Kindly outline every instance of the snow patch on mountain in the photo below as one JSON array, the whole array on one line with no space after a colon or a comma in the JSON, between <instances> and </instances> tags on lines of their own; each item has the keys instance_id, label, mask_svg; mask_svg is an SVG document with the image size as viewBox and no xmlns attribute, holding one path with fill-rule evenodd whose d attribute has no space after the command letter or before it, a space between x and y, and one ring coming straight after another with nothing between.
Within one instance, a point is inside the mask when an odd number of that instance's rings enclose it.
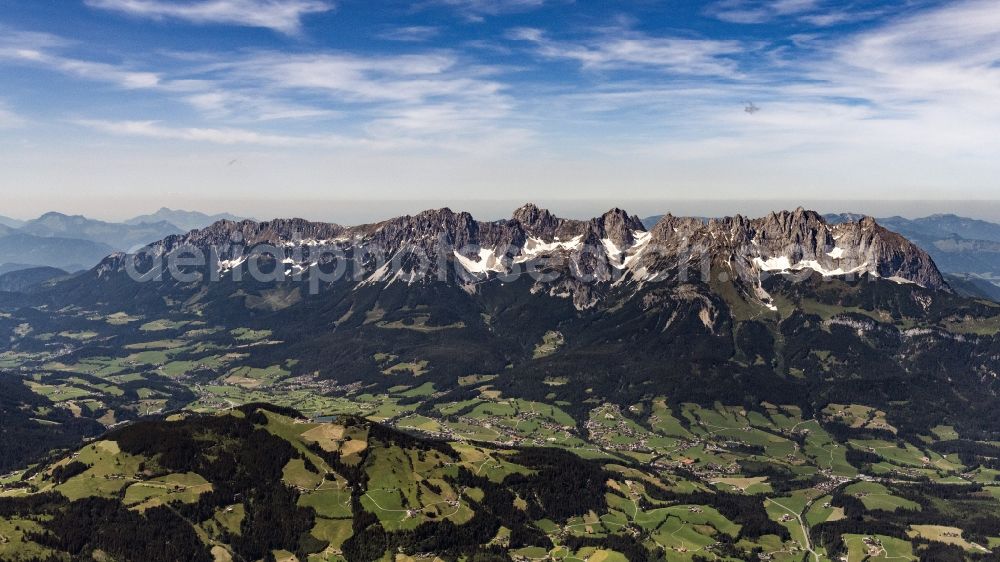
<instances>
[{"instance_id":1,"label":"snow patch on mountain","mask_svg":"<svg viewBox=\"0 0 1000 562\"><path fill-rule=\"evenodd\" d=\"M503 265L501 259L496 256L496 249L480 248L477 262L465 256L459 250L454 250L453 254L458 261L467 272L478 274L486 274L490 272L506 273L506 269Z\"/></svg>"}]
</instances>

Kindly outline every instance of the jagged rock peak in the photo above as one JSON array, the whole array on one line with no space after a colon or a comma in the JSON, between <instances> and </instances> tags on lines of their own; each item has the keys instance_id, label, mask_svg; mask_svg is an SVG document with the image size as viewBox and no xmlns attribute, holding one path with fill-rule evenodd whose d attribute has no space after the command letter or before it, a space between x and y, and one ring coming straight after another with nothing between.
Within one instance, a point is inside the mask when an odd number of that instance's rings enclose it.
<instances>
[{"instance_id":1,"label":"jagged rock peak","mask_svg":"<svg viewBox=\"0 0 1000 562\"><path fill-rule=\"evenodd\" d=\"M546 209L542 209L531 203L527 203L513 212L512 218L523 226L531 233L553 230L559 225L559 219Z\"/></svg>"},{"instance_id":2,"label":"jagged rock peak","mask_svg":"<svg viewBox=\"0 0 1000 562\"><path fill-rule=\"evenodd\" d=\"M170 248L170 241L197 245L212 244L220 244L228 242L240 242L248 244L276 244L297 238L302 239L331 239L340 235L346 230L343 226L332 223L314 222L299 218L291 218L257 222L252 220L245 220L237 222L226 220L220 220L204 228L180 235L170 237L164 240Z\"/></svg>"},{"instance_id":3,"label":"jagged rock peak","mask_svg":"<svg viewBox=\"0 0 1000 562\"><path fill-rule=\"evenodd\" d=\"M827 228L827 221L817 212L799 207L793 211L784 210L779 212L773 212L761 219L754 221L759 228L771 234L781 233L786 236L802 234L808 231L814 231Z\"/></svg>"},{"instance_id":4,"label":"jagged rock peak","mask_svg":"<svg viewBox=\"0 0 1000 562\"><path fill-rule=\"evenodd\" d=\"M929 256L909 240L880 226L872 217L862 217L855 222L847 222L831 225L819 213L799 207L795 210L773 212L763 217L751 219L738 215L708 221L664 215L651 230L652 239L659 245L671 248L701 248L717 256L724 256L726 261L749 263L757 270L773 272L801 270L808 268L824 275L868 274L900 281L912 282L926 287L948 290L947 284Z\"/></svg>"},{"instance_id":5,"label":"jagged rock peak","mask_svg":"<svg viewBox=\"0 0 1000 562\"><path fill-rule=\"evenodd\" d=\"M599 217L590 220L588 224L590 233L596 238L610 240L619 248L628 247L634 243L636 232L645 230L640 218L634 215L630 216L627 212L619 208L613 208Z\"/></svg>"},{"instance_id":6,"label":"jagged rock peak","mask_svg":"<svg viewBox=\"0 0 1000 562\"><path fill-rule=\"evenodd\" d=\"M645 230L641 220L637 215L630 215L624 210L620 208L613 208L605 213L597 219L602 222L607 229L618 229L622 228L632 230Z\"/></svg>"},{"instance_id":7,"label":"jagged rock peak","mask_svg":"<svg viewBox=\"0 0 1000 562\"><path fill-rule=\"evenodd\" d=\"M669 213L660 217L660 219L650 230L653 239L659 241L666 241L675 238L681 238L692 235L695 233L704 231L706 225L703 220L695 217L678 217Z\"/></svg>"}]
</instances>

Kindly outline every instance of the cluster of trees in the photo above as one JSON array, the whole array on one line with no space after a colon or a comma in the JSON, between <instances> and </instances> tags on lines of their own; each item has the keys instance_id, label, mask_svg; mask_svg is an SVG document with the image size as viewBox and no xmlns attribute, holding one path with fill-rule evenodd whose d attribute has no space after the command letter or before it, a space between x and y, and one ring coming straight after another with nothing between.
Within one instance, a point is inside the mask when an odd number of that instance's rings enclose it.
<instances>
[{"instance_id":1,"label":"cluster of trees","mask_svg":"<svg viewBox=\"0 0 1000 562\"><path fill-rule=\"evenodd\" d=\"M175 509L193 521L203 521L211 517L220 508L236 503L243 503L245 514L239 534L228 538L236 553L245 558L255 560L267 557L272 550L280 549L303 554L321 551L327 544L311 540L308 532L314 525L315 511L297 506L299 494L282 482L283 470L289 461L302 456L291 444L255 424L268 422L260 408L244 407L246 417L224 416L194 416L178 422L140 422L114 432L109 438L116 440L123 451L152 459L153 464L171 472L196 472L213 484L213 490L200 496L199 501L193 504L178 504Z\"/></svg>"},{"instance_id":2,"label":"cluster of trees","mask_svg":"<svg viewBox=\"0 0 1000 562\"><path fill-rule=\"evenodd\" d=\"M845 457L848 463L858 469L865 472L869 472L872 465L883 461L882 457L875 453L850 447L846 449Z\"/></svg>"},{"instance_id":3,"label":"cluster of trees","mask_svg":"<svg viewBox=\"0 0 1000 562\"><path fill-rule=\"evenodd\" d=\"M532 449L518 451L509 457L510 461L532 469L532 475L511 474L499 483L474 474L463 467L448 482L456 489L474 487L484 491L480 502L463 498L474 512L472 520L460 525L447 520L424 522L412 530L387 532L375 516L365 510L360 501L367 484L366 458L356 465L344 465L338 454L315 449L339 474L347 477L354 491L352 497L354 534L341 548L350 561L371 561L379 559L387 550L409 553L434 552L447 558L467 557L482 560L509 560L504 549L483 546L495 537L501 526L511 530L508 549L530 546L553 547L546 534L533 525L533 520L546 517L562 520L594 510L599 512L607 509L605 494L608 475L600 464L582 459L564 450ZM383 426L371 425L369 429L369 452L375 443L420 451L436 451L457 461L458 455L445 443L419 439ZM528 510L518 509L515 504L519 497L528 503Z\"/></svg>"},{"instance_id":4,"label":"cluster of trees","mask_svg":"<svg viewBox=\"0 0 1000 562\"><path fill-rule=\"evenodd\" d=\"M535 519L550 518L557 521L563 521L571 517L591 511L601 513L607 510L607 501L604 492L607 488L606 483L610 476L600 463L585 460L567 450L547 448L543 449L523 449L511 456L510 461L533 469L534 473L530 476L518 473L511 474L504 479L503 485L528 502L528 514Z\"/></svg>"},{"instance_id":5,"label":"cluster of trees","mask_svg":"<svg viewBox=\"0 0 1000 562\"><path fill-rule=\"evenodd\" d=\"M0 373L0 447L0 474L41 458L54 449L61 449L75 446L85 438L97 435L105 428L96 421L83 418L76 418L66 409L56 408L50 400L34 393L23 384L20 376ZM33 418L38 418L56 423L44 423ZM38 411L48 412L41 415Z\"/></svg>"},{"instance_id":6,"label":"cluster of trees","mask_svg":"<svg viewBox=\"0 0 1000 562\"><path fill-rule=\"evenodd\" d=\"M52 479L57 484L63 483L73 477L83 473L90 468L90 465L77 461L72 461L66 464L58 466L52 470Z\"/></svg>"},{"instance_id":7,"label":"cluster of trees","mask_svg":"<svg viewBox=\"0 0 1000 562\"><path fill-rule=\"evenodd\" d=\"M1000 469L1000 446L968 440L949 440L933 443L930 448L941 454L957 454L962 464L970 470L980 466L992 469Z\"/></svg>"},{"instance_id":8,"label":"cluster of trees","mask_svg":"<svg viewBox=\"0 0 1000 562\"><path fill-rule=\"evenodd\" d=\"M665 559L662 552L652 553L633 537L625 535L609 535L605 537L593 537L571 536L562 541L564 546L573 551L590 546L613 550L622 554L631 562L652 562Z\"/></svg>"},{"instance_id":9,"label":"cluster of trees","mask_svg":"<svg viewBox=\"0 0 1000 562\"><path fill-rule=\"evenodd\" d=\"M272 551L282 549L298 553L300 559L305 559L309 553L322 551L326 547L327 543L313 539L308 541L309 533L315 523L315 513L311 508L297 507L299 494L287 486L274 484L258 487L251 491L244 501L244 516L238 536L232 537L230 543L236 551L249 560L267 559Z\"/></svg>"},{"instance_id":10,"label":"cluster of trees","mask_svg":"<svg viewBox=\"0 0 1000 562\"><path fill-rule=\"evenodd\" d=\"M917 503L919 509L898 509L894 511L868 510L861 500L841 490L834 494L831 504L844 509L845 518L839 521L822 523L812 530L813 537L834 557L847 551L842 538L846 534L883 535L913 542L922 561L971 560L1000 561L1000 555L992 553L972 553L954 549L940 543L909 537L907 532L911 525L939 525L960 528L967 540L985 545L988 537L1000 535L1000 516L997 512L995 500L982 494L982 486L977 484L963 485L938 484L922 482L891 487L891 493Z\"/></svg>"},{"instance_id":11,"label":"cluster of trees","mask_svg":"<svg viewBox=\"0 0 1000 562\"><path fill-rule=\"evenodd\" d=\"M789 530L770 519L764 507L764 495L748 495L723 492L706 492L680 493L667 490L654 486L648 486L646 490L650 497L657 500L682 504L701 505L707 505L713 507L730 520L742 526L739 536L751 539L756 539L765 535L776 535L785 540L790 540Z\"/></svg>"},{"instance_id":12,"label":"cluster of trees","mask_svg":"<svg viewBox=\"0 0 1000 562\"><path fill-rule=\"evenodd\" d=\"M777 494L808 488L820 483L823 479L821 475L802 476L785 467L768 462L751 460L741 460L737 462L740 466L742 474L752 477L768 477L768 482Z\"/></svg>"},{"instance_id":13,"label":"cluster of trees","mask_svg":"<svg viewBox=\"0 0 1000 562\"><path fill-rule=\"evenodd\" d=\"M51 520L44 522L46 532L26 534L26 538L38 544L68 553L75 559L88 559L97 550L103 551L117 561L172 562L179 560L195 562L211 562L215 559L193 528L170 508L165 506L148 509L142 514L125 508L119 500L94 497L89 497L72 502L55 512Z\"/></svg>"}]
</instances>

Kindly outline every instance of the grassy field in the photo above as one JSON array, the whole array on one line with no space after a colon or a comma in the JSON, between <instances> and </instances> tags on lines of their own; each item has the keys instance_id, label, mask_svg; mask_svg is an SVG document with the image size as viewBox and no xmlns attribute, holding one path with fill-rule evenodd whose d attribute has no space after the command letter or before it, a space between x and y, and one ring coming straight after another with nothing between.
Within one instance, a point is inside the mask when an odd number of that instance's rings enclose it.
<instances>
[{"instance_id":1,"label":"grassy field","mask_svg":"<svg viewBox=\"0 0 1000 562\"><path fill-rule=\"evenodd\" d=\"M974 544L967 541L963 536L963 531L959 528L943 526L929 525L911 525L908 535L912 537L918 537L929 540L954 545L971 552L982 553L987 551L983 546Z\"/></svg>"},{"instance_id":2,"label":"grassy field","mask_svg":"<svg viewBox=\"0 0 1000 562\"><path fill-rule=\"evenodd\" d=\"M557 331L549 331L544 334L542 341L537 345L533 351L533 358L537 359L554 354L558 349L564 345L565 341L563 335Z\"/></svg>"},{"instance_id":3,"label":"grassy field","mask_svg":"<svg viewBox=\"0 0 1000 562\"><path fill-rule=\"evenodd\" d=\"M848 562L877 561L892 561L916 560L919 558L913 554L912 544L903 540L880 535L869 536L859 535L844 535L844 541L848 549Z\"/></svg>"},{"instance_id":4,"label":"grassy field","mask_svg":"<svg viewBox=\"0 0 1000 562\"><path fill-rule=\"evenodd\" d=\"M37 533L43 530L37 522L26 519L12 518L10 519L0 519L0 560L7 562L15 562L39 559L44 559L56 553L51 550L25 539L25 533Z\"/></svg>"},{"instance_id":5,"label":"grassy field","mask_svg":"<svg viewBox=\"0 0 1000 562\"><path fill-rule=\"evenodd\" d=\"M154 319L111 315L94 321L139 327L118 356L59 356L43 353L0 353L0 368L22 369L24 386L49 401L38 414L64 409L75 416L97 418L108 425L165 407L168 395L161 383L180 384L198 397L183 407L200 412L226 412L243 403L266 402L296 408L314 420L292 421L268 414L268 430L292 443L303 456L285 464L281 481L299 491L299 505L316 510L315 537L331 542L328 551L309 560L337 559L336 550L351 533L351 491L308 446L313 443L351 463L364 459L368 487L359 502L390 531L411 530L423 523L445 519L459 524L469 521L484 493L481 488L456 489L451 480L460 466L495 483L531 471L512 462L509 447L558 447L609 463L608 511L577 517L567 522L535 521L558 545L551 553L521 548L523 554L557 559L622 560L623 554L591 547L571 552L558 544L560 535L599 536L639 530L645 545L664 547L670 561L712 556L709 548L723 536L738 537L741 526L709 506L668 505L649 492L654 485L678 494L710 490L757 496L768 517L786 528L794 540L784 543L774 535L741 542L773 554L775 560L802 560L792 549L806 543L798 517L812 527L844 518L844 510L830 505L836 491L827 481L833 477L871 512L919 509L919 505L893 492L897 486L859 480L859 469L846 461L851 448L879 456L869 473L887 478L925 477L936 483L976 482L1000 501L999 471L981 468L967 475L957 456L934 453L934 441L962 439L955 427L940 425L918 438L897 435L885 410L857 404L822 404L808 414L794 406L764 403L755 408L734 405L678 403L651 391L633 404L610 404L597 397L581 403L555 402L574 377L560 372L541 373L534 383L543 389L534 400L515 398L505 374L465 374L450 382L436 376L437 366L413 350L367 351L383 376L375 386L349 388L297 369L297 362L278 359L248 365L254 348L274 345L271 331L207 326L196 318ZM137 511L172 502L193 503L212 486L195 474L149 475L138 469L140 460L117 451L112 442L100 441L84 446L76 460L93 466L58 486L42 473L32 484L75 499L89 496L118 497ZM323 421L341 414L354 414L418 434L432 434L451 441L460 459L457 463L369 444L368 434ZM429 317L416 314L408 321L386 321L384 311L370 318L370 328L437 333L457 327L428 325ZM956 527L913 525L911 536L977 550ZM236 502L212 516L207 532L238 532L244 513ZM871 560L915 559L914 546L905 540L878 537L883 547ZM44 340L86 342L107 336L88 325L44 334ZM563 334L549 330L534 347L536 365L565 345ZM855 434L840 442L823 427L832 420L855 430L877 430L889 434ZM849 559L860 560L869 554L862 535L848 537ZM19 541L12 530L0 526L0 535ZM515 508L525 509L530 498L516 497ZM833 360L828 352L813 353L821 363ZM636 466L657 473L653 478Z\"/></svg>"},{"instance_id":6,"label":"grassy field","mask_svg":"<svg viewBox=\"0 0 1000 562\"><path fill-rule=\"evenodd\" d=\"M847 487L845 492L859 498L864 504L867 509L874 510L895 511L899 509L915 510L919 510L920 506L914 502L892 495L884 485L873 482L860 482Z\"/></svg>"}]
</instances>

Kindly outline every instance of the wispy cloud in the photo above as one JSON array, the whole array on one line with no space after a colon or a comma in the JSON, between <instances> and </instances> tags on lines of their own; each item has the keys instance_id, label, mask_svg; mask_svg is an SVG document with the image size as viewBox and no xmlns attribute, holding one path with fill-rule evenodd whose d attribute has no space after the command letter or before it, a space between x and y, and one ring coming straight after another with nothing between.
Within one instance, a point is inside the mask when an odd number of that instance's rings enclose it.
<instances>
[{"instance_id":1,"label":"wispy cloud","mask_svg":"<svg viewBox=\"0 0 1000 562\"><path fill-rule=\"evenodd\" d=\"M861 22L875 19L882 16L886 13L881 10L867 10L861 11L839 10L828 10L817 13L809 14L798 17L802 21L818 27L827 27L850 23Z\"/></svg>"},{"instance_id":2,"label":"wispy cloud","mask_svg":"<svg viewBox=\"0 0 1000 562\"><path fill-rule=\"evenodd\" d=\"M221 63L217 67L229 81L236 83L263 83L274 89L323 92L345 102L385 102L418 103L441 98L484 99L498 95L503 88L501 83L489 78L492 68L462 64L456 56L445 52L434 53L385 56L363 56L340 53L327 53L300 55L290 55L282 53L263 53L247 58Z\"/></svg>"},{"instance_id":3,"label":"wispy cloud","mask_svg":"<svg viewBox=\"0 0 1000 562\"><path fill-rule=\"evenodd\" d=\"M745 52L748 47L739 41L723 40L694 39L674 37L653 37L639 33L621 30L596 35L584 41L566 41L550 39L543 30L532 28L518 28L507 33L510 39L528 42L535 46L537 54L545 58L575 60L588 69L645 68L680 74L725 76L735 74L737 67L735 56Z\"/></svg>"},{"instance_id":4,"label":"wispy cloud","mask_svg":"<svg viewBox=\"0 0 1000 562\"><path fill-rule=\"evenodd\" d=\"M71 58L60 53L73 45L53 42L53 49L22 49L0 42L0 60L32 65L88 80L105 82L129 90L142 89L197 110L202 119L192 127L191 119L166 108L161 113L172 118L128 120L75 119L76 123L106 134L221 144L252 144L277 147L313 146L322 147L361 147L383 149L411 149L427 147L465 152L511 150L530 142L533 132L512 120L513 101L497 77L498 69L476 64L447 51L397 55L360 55L337 52L290 54L277 51L204 56L166 55L170 65L164 69L162 55L152 56L161 64L158 72L136 71L108 63ZM297 119L297 135L275 134L265 122ZM337 130L337 135L312 134L324 130Z\"/></svg>"},{"instance_id":5,"label":"wispy cloud","mask_svg":"<svg viewBox=\"0 0 1000 562\"><path fill-rule=\"evenodd\" d=\"M433 44L381 45L381 51L345 51L299 45L289 51L264 50L130 54L117 61L104 52L99 56L57 37L40 34L0 34L0 63L27 64L129 90L133 97L156 101L129 107L131 120L77 119L79 125L104 134L166 141L267 147L391 151L483 153L505 151L576 158L581 154L648 157L654 162L704 162L709 175L735 161L749 171L794 166L796 178L858 170L871 178L920 178L917 171L938 179L961 162L996 171L989 159L1000 151L1000 63L1000 15L993 0L966 0L880 20L859 30L816 31L752 42L700 37L685 31L639 32L624 25L587 30L518 28L489 41L508 50L434 48ZM808 25L836 25L836 17L816 2L766 2L766 17L788 18L793 22L822 17ZM763 110L752 115L743 110L750 99Z\"/></svg>"},{"instance_id":6,"label":"wispy cloud","mask_svg":"<svg viewBox=\"0 0 1000 562\"><path fill-rule=\"evenodd\" d=\"M393 149L416 149L426 147L463 152L513 150L530 142L534 133L515 118L513 99L498 76L501 71L446 50L429 50L423 53L380 55L325 51L298 54L275 51L224 53L148 53L142 56L150 70L136 69L134 60L127 64L81 59L78 44L45 34L12 34L0 39L0 63L30 65L86 80L106 83L125 90L143 90L160 97L162 110L145 120L77 120L78 124L103 133L180 141L247 144L281 147L306 146ZM296 136L268 132L276 120L295 120ZM201 119L177 112L177 103L194 109ZM337 135L317 134L323 131L336 130Z\"/></svg>"},{"instance_id":7,"label":"wispy cloud","mask_svg":"<svg viewBox=\"0 0 1000 562\"><path fill-rule=\"evenodd\" d=\"M120 66L101 62L88 61L55 55L40 50L18 48L10 49L0 49L0 57L23 63L46 67L70 75L89 80L112 83L127 89L145 89L154 88L161 85L161 78L156 72L135 71L126 69Z\"/></svg>"},{"instance_id":8,"label":"wispy cloud","mask_svg":"<svg viewBox=\"0 0 1000 562\"><path fill-rule=\"evenodd\" d=\"M301 31L302 18L307 15L326 12L333 9L333 4L323 0L203 0L180 2L169 0L85 0L87 5L94 8L115 11L138 17L157 19L176 19L198 24L220 24L265 28L293 36Z\"/></svg>"},{"instance_id":9,"label":"wispy cloud","mask_svg":"<svg viewBox=\"0 0 1000 562\"><path fill-rule=\"evenodd\" d=\"M988 0L968 0L933 9L917 10L854 33L819 36L793 48L766 52L756 67L735 72L729 49L700 51L679 65L666 56L646 56L655 49L629 49L624 57L614 46L616 41L555 41L539 30L519 29L510 36L533 43L541 56L579 61L583 68L659 68L680 74L695 59L694 69L718 74L686 73L682 81L672 74L660 80L647 74L622 72L613 79L568 83L562 91L551 94L542 113L554 123L571 124L575 138L600 138L603 142L574 145L621 159L638 153L662 161L726 162L736 169L763 172L763 167L793 169L791 175L802 178L823 169L837 177L863 177L868 186L954 181L941 176L946 169L982 180L984 171L995 169L995 154L1000 152L1000 104L1000 14ZM744 111L746 100L752 100L763 110L751 115Z\"/></svg>"},{"instance_id":10,"label":"wispy cloud","mask_svg":"<svg viewBox=\"0 0 1000 562\"><path fill-rule=\"evenodd\" d=\"M964 174L966 168L988 169L1000 148L996 132L1000 127L1000 48L1000 16L993 1L966 0L896 18L872 29L829 41L790 62L784 69L787 78L775 84L751 78L710 91L701 98L666 91L661 95L685 106L685 116L671 123L685 131L697 131L696 135L670 139L645 147L662 155L709 160L784 155L793 155L796 161L855 163L868 175L883 174L886 181L927 181L920 174L936 176L943 170ZM738 110L739 97L754 98L763 110L751 116ZM614 103L607 96L600 101Z\"/></svg>"},{"instance_id":11,"label":"wispy cloud","mask_svg":"<svg viewBox=\"0 0 1000 562\"><path fill-rule=\"evenodd\" d=\"M231 90L222 85L207 81L204 89L181 97L182 101L186 102L207 117L212 119L229 120L244 122L328 118L339 116L341 112L331 109L302 104L292 100L283 100L276 96L263 92Z\"/></svg>"},{"instance_id":12,"label":"wispy cloud","mask_svg":"<svg viewBox=\"0 0 1000 562\"><path fill-rule=\"evenodd\" d=\"M874 19L886 13L881 9L862 9L850 5L832 4L826 0L718 0L707 7L705 12L709 15L723 21L740 24L763 24L782 19L796 20L817 27L825 27Z\"/></svg>"},{"instance_id":13,"label":"wispy cloud","mask_svg":"<svg viewBox=\"0 0 1000 562\"><path fill-rule=\"evenodd\" d=\"M391 134L381 134L373 130L370 134L348 135L329 134L293 135L230 127L190 127L176 126L157 121L74 119L71 123L103 134L159 140L193 142L229 146L240 145L279 148L338 149L386 151L415 150L430 147L461 153L483 155L517 149L530 140L531 132L512 128L495 128L491 130L477 130L476 135L470 135L470 129L457 127L442 127L443 122L435 120L442 114L431 110L415 110L406 118L422 133L426 133L424 118L435 119L434 126L438 133L455 133L436 135L430 139L399 134L401 124L404 130L406 123L381 123L376 126L391 126Z\"/></svg>"},{"instance_id":14,"label":"wispy cloud","mask_svg":"<svg viewBox=\"0 0 1000 562\"><path fill-rule=\"evenodd\" d=\"M392 41L413 42L420 42L427 41L436 37L441 33L441 28L434 26L403 26L385 30L377 34L379 38Z\"/></svg>"},{"instance_id":15,"label":"wispy cloud","mask_svg":"<svg viewBox=\"0 0 1000 562\"><path fill-rule=\"evenodd\" d=\"M710 5L707 9L707 13L721 20L733 23L748 24L756 24L765 23L781 16L798 15L813 11L820 4L819 0L721 0Z\"/></svg>"},{"instance_id":16,"label":"wispy cloud","mask_svg":"<svg viewBox=\"0 0 1000 562\"><path fill-rule=\"evenodd\" d=\"M1000 95L1000 14L991 0L966 0L894 20L885 25L852 36L838 42L830 49L828 57L805 69L809 77L819 79L828 84L830 94L860 99L901 112L920 112L932 106L946 106L956 110L970 110L986 117L1000 117L1000 107L994 102Z\"/></svg>"},{"instance_id":17,"label":"wispy cloud","mask_svg":"<svg viewBox=\"0 0 1000 562\"><path fill-rule=\"evenodd\" d=\"M357 146L367 141L332 135L312 136L296 136L258 132L253 130L233 128L185 127L173 127L157 121L120 121L77 119L74 124L108 134L166 140L178 140L227 145L251 145L281 147L329 147L333 148L351 146Z\"/></svg>"},{"instance_id":18,"label":"wispy cloud","mask_svg":"<svg viewBox=\"0 0 1000 562\"><path fill-rule=\"evenodd\" d=\"M552 0L426 0L423 5L435 5L451 7L468 20L476 22L483 21L486 16L495 16L503 14L522 12L533 10L552 2Z\"/></svg>"},{"instance_id":19,"label":"wispy cloud","mask_svg":"<svg viewBox=\"0 0 1000 562\"><path fill-rule=\"evenodd\" d=\"M161 78L157 73L131 69L123 66L65 56L61 52L72 46L72 42L50 34L16 30L0 26L0 62L5 61L19 64L44 67L69 75L85 79L112 83L127 89L153 88L160 84Z\"/></svg>"},{"instance_id":20,"label":"wispy cloud","mask_svg":"<svg viewBox=\"0 0 1000 562\"><path fill-rule=\"evenodd\" d=\"M465 61L453 53L437 51L420 54L365 56L342 53L289 54L272 52L259 53L243 58L219 62L211 67L218 89L241 95L264 95L276 99L309 98L315 106L329 109L349 118L348 123L356 126L359 134L371 140L386 142L393 139L406 146L427 145L461 150L484 146L483 138L504 139L490 145L492 150L502 146L509 148L530 138L531 133L514 123L514 101L503 82L497 79L498 69Z\"/></svg>"}]
</instances>

